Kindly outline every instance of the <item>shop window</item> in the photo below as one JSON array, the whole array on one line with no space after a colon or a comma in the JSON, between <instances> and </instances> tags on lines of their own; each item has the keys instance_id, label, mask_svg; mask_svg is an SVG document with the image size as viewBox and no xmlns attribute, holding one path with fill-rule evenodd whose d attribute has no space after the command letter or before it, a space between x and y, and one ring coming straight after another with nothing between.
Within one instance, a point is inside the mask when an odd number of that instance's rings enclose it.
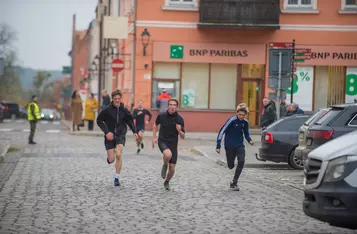
<instances>
[{"instance_id":1,"label":"shop window","mask_svg":"<svg viewBox=\"0 0 357 234\"><path fill-rule=\"evenodd\" d=\"M255 64L243 64L242 66L242 70L241 77L244 78L264 78L265 76L265 65Z\"/></svg>"},{"instance_id":2,"label":"shop window","mask_svg":"<svg viewBox=\"0 0 357 234\"><path fill-rule=\"evenodd\" d=\"M284 0L287 1L287 7L306 8L306 7L311 8L312 6L313 0Z\"/></svg>"},{"instance_id":3,"label":"shop window","mask_svg":"<svg viewBox=\"0 0 357 234\"><path fill-rule=\"evenodd\" d=\"M340 104L344 103L345 99L345 77L346 71L345 67L335 66L329 66L328 69L328 95L327 106L336 104Z\"/></svg>"},{"instance_id":4,"label":"shop window","mask_svg":"<svg viewBox=\"0 0 357 234\"><path fill-rule=\"evenodd\" d=\"M209 78L209 64L189 63L183 63L182 68L182 74L181 107L185 108L189 108L208 109L208 100Z\"/></svg>"},{"instance_id":5,"label":"shop window","mask_svg":"<svg viewBox=\"0 0 357 234\"><path fill-rule=\"evenodd\" d=\"M211 71L210 94L210 109L215 109L234 110L236 107L236 95L237 73L237 65L223 64L211 64Z\"/></svg>"},{"instance_id":6,"label":"shop window","mask_svg":"<svg viewBox=\"0 0 357 234\"><path fill-rule=\"evenodd\" d=\"M153 78L152 89L152 108L156 108L156 100L164 88L168 94L172 97L179 98L180 82L180 63L170 63L158 62L154 64Z\"/></svg>"}]
</instances>

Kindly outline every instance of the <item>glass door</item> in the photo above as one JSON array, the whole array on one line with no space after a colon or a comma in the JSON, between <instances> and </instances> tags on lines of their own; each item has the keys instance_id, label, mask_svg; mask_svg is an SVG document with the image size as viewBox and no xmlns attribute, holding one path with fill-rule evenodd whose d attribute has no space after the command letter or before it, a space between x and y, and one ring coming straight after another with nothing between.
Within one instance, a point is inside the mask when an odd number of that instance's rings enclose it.
<instances>
[{"instance_id":1,"label":"glass door","mask_svg":"<svg viewBox=\"0 0 357 234\"><path fill-rule=\"evenodd\" d=\"M246 103L249 109L249 113L247 118L249 123L251 127L255 127L259 126L260 115L261 103L261 83L263 83L259 80L254 80L248 79L250 80L243 80L243 102Z\"/></svg>"},{"instance_id":2,"label":"glass door","mask_svg":"<svg viewBox=\"0 0 357 234\"><path fill-rule=\"evenodd\" d=\"M167 93L172 97L179 99L179 81L169 81L157 80L153 80L153 84L152 103L152 107L155 108L156 108L156 103L157 97L161 94L162 90L166 90Z\"/></svg>"}]
</instances>

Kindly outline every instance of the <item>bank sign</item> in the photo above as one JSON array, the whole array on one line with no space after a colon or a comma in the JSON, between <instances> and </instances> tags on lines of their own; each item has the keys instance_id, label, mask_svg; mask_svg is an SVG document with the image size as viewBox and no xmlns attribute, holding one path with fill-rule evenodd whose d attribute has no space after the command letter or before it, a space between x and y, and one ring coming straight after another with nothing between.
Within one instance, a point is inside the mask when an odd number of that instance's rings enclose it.
<instances>
[{"instance_id":1,"label":"bank sign","mask_svg":"<svg viewBox=\"0 0 357 234\"><path fill-rule=\"evenodd\" d=\"M248 57L248 51L246 50L240 50L214 49L190 49L188 50L188 54L191 58L192 56L199 57L207 57L205 56L214 57L240 57L245 58L243 57ZM173 59L183 59L184 57L184 46L182 45L171 45L170 48L170 58Z\"/></svg>"}]
</instances>

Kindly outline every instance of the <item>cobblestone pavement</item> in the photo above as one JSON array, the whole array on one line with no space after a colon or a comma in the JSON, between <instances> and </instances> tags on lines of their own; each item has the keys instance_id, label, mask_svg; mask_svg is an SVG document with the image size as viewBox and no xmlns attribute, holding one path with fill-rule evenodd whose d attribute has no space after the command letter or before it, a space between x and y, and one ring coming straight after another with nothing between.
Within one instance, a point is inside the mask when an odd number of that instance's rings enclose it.
<instances>
[{"instance_id":1,"label":"cobblestone pavement","mask_svg":"<svg viewBox=\"0 0 357 234\"><path fill-rule=\"evenodd\" d=\"M204 157L196 155L186 149L186 144L194 144L182 142L180 155L171 191L164 191L163 181L160 177L161 157L157 149L153 150L147 145L142 154L136 155L133 139L128 139L124 154L124 165L121 175L122 187L113 187L113 167L106 163L103 139L96 137L69 136L63 132L56 134L37 133L38 144L34 146L22 145L18 142L26 142L27 137L19 132L0 133L0 138L5 137L17 143L22 155L14 171L0 193L0 233L178 233L337 233L355 233L343 229L339 229L306 217L302 212L301 201L303 197L302 191L266 178L266 171L248 168L244 170L241 179L241 192L229 191L228 186L233 172Z\"/></svg>"}]
</instances>

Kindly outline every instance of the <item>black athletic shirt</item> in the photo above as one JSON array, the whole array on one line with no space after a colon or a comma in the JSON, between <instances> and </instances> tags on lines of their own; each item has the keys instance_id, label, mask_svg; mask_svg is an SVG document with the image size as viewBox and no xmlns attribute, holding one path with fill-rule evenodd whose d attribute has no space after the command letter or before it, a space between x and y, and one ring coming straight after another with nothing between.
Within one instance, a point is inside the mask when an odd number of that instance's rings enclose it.
<instances>
[{"instance_id":1,"label":"black athletic shirt","mask_svg":"<svg viewBox=\"0 0 357 234\"><path fill-rule=\"evenodd\" d=\"M148 110L144 108L140 110L137 108L135 109L134 109L133 113L133 117L136 121L136 126L141 126L139 127L145 126L145 116L148 115L149 117L148 121L150 122L152 117L152 114Z\"/></svg>"},{"instance_id":2,"label":"black athletic shirt","mask_svg":"<svg viewBox=\"0 0 357 234\"><path fill-rule=\"evenodd\" d=\"M155 124L160 125L159 136L159 141L169 142L174 143L178 143L178 133L176 129L176 124L180 124L182 128L181 129L182 132L185 132L184 125L184 119L176 112L172 114L171 115L168 111L160 113L157 117Z\"/></svg>"}]
</instances>

